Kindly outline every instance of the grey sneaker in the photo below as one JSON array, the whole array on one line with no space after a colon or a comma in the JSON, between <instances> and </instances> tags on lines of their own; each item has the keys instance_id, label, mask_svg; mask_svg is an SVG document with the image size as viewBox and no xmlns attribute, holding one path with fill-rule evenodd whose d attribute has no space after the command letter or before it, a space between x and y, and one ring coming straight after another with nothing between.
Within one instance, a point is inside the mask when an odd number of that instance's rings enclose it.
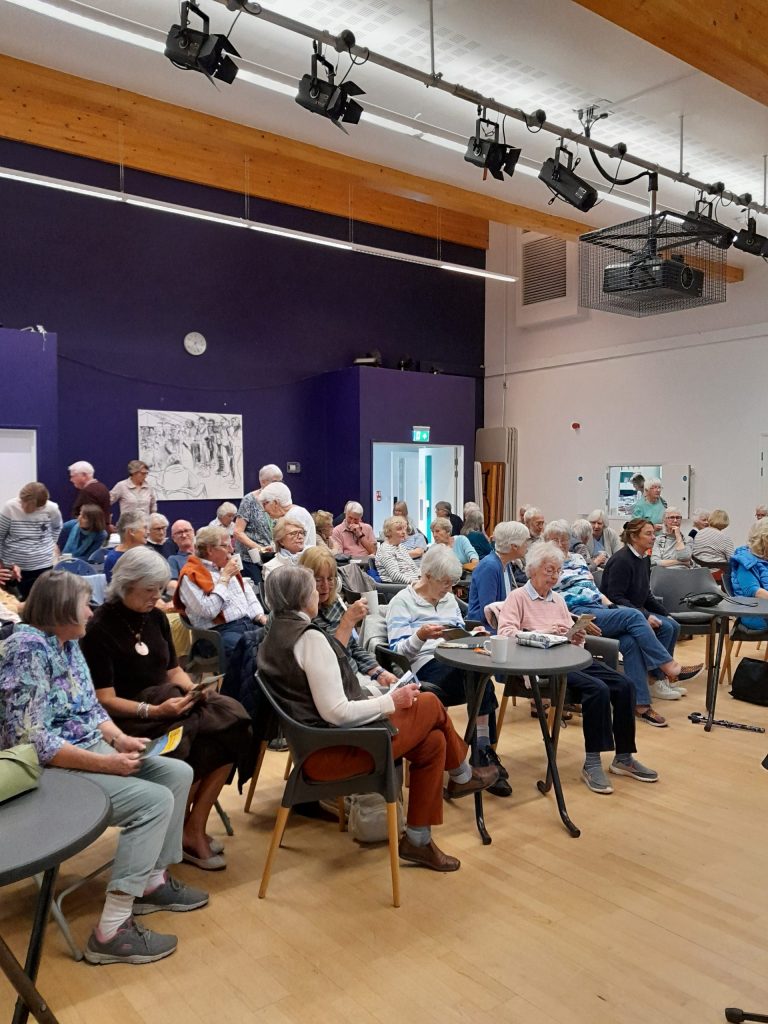
<instances>
[{"instance_id":1,"label":"grey sneaker","mask_svg":"<svg viewBox=\"0 0 768 1024\"><path fill-rule=\"evenodd\" d=\"M599 794L612 794L613 788L606 776L601 765L599 765L589 768L585 764L582 769L581 776L588 788L592 791Z\"/></svg>"},{"instance_id":2,"label":"grey sneaker","mask_svg":"<svg viewBox=\"0 0 768 1024\"><path fill-rule=\"evenodd\" d=\"M642 782L651 783L657 782L659 777L657 772L644 766L633 757L629 764L614 759L609 767L609 771L614 774L627 776Z\"/></svg>"},{"instance_id":3,"label":"grey sneaker","mask_svg":"<svg viewBox=\"0 0 768 1024\"><path fill-rule=\"evenodd\" d=\"M134 903L133 914L139 916L161 911L186 912L205 906L209 901L209 895L205 892L187 885L172 877L168 874L165 883L150 893L137 898Z\"/></svg>"},{"instance_id":4,"label":"grey sneaker","mask_svg":"<svg viewBox=\"0 0 768 1024\"><path fill-rule=\"evenodd\" d=\"M656 699L663 700L676 700L680 699L682 695L677 689L672 687L666 679L662 680L656 680L651 689L651 693Z\"/></svg>"},{"instance_id":5,"label":"grey sneaker","mask_svg":"<svg viewBox=\"0 0 768 1024\"><path fill-rule=\"evenodd\" d=\"M94 930L84 950L84 957L87 962L95 965L119 963L142 964L154 962L171 955L177 949L177 940L175 936L156 933L146 929L131 916L110 940L101 941Z\"/></svg>"}]
</instances>

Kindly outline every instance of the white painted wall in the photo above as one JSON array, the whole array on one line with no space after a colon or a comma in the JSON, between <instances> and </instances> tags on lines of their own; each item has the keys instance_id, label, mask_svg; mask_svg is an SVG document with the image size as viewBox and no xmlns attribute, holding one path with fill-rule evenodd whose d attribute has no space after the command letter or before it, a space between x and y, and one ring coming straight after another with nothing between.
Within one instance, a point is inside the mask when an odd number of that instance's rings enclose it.
<instances>
[{"instance_id":1,"label":"white painted wall","mask_svg":"<svg viewBox=\"0 0 768 1024\"><path fill-rule=\"evenodd\" d=\"M515 426L519 429L518 499L542 507L547 518L568 517L604 504L604 468L611 463L691 463L693 470L690 506L723 507L730 511L732 537L741 544L753 517L754 506L761 496L760 471L761 434L768 434L768 267L754 258L745 263L745 282L728 287L728 303L699 310L638 319L587 311L577 321L521 330L515 326L512 286L487 284L485 426ZM514 269L514 247L511 230L493 225L488 267ZM573 421L582 424L579 432L571 429Z\"/></svg>"}]
</instances>

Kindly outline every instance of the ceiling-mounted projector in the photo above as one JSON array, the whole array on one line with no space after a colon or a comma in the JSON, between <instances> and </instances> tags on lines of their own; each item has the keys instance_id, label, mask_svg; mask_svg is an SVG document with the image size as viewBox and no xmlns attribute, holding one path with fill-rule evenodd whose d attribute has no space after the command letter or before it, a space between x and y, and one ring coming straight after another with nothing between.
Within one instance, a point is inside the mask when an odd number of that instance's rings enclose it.
<instances>
[{"instance_id":1,"label":"ceiling-mounted projector","mask_svg":"<svg viewBox=\"0 0 768 1024\"><path fill-rule=\"evenodd\" d=\"M704 275L702 271L686 264L682 258L673 256L669 260L656 257L647 257L639 261L606 265L603 274L603 293L652 292L659 298L671 298L681 295L698 298L702 296L704 285Z\"/></svg>"}]
</instances>

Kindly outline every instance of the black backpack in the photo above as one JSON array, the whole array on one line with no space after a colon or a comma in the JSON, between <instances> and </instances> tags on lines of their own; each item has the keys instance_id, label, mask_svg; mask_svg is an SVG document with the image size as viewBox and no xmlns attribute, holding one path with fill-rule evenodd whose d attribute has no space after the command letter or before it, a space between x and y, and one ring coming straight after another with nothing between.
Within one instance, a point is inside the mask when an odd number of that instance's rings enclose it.
<instances>
[{"instance_id":1,"label":"black backpack","mask_svg":"<svg viewBox=\"0 0 768 1024\"><path fill-rule=\"evenodd\" d=\"M731 694L735 699L763 706L768 706L768 663L758 659L743 658L739 664L733 676Z\"/></svg>"}]
</instances>

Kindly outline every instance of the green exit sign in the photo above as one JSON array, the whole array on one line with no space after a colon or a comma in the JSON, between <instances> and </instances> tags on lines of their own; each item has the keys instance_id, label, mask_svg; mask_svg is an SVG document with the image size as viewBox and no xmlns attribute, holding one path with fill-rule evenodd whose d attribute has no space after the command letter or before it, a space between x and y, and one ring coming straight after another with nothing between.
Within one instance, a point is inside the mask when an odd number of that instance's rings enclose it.
<instances>
[{"instance_id":1,"label":"green exit sign","mask_svg":"<svg viewBox=\"0 0 768 1024\"><path fill-rule=\"evenodd\" d=\"M412 438L413 442L420 443L429 442L430 438L430 427L426 426L414 426L412 429Z\"/></svg>"}]
</instances>

